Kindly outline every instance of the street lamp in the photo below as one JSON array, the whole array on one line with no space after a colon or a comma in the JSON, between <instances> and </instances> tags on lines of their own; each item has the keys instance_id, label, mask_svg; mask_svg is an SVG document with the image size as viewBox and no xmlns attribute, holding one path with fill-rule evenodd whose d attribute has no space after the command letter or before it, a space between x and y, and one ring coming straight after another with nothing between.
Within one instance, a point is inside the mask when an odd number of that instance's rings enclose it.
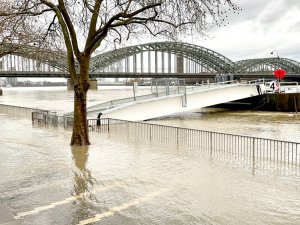
<instances>
[{"instance_id":1,"label":"street lamp","mask_svg":"<svg viewBox=\"0 0 300 225\"><path fill-rule=\"evenodd\" d=\"M276 51L277 59L277 66L279 70L279 55L278 50L273 50L273 52L272 50L270 54L273 55Z\"/></svg>"},{"instance_id":2,"label":"street lamp","mask_svg":"<svg viewBox=\"0 0 300 225\"><path fill-rule=\"evenodd\" d=\"M279 55L278 50L274 50L269 53L272 55L276 52L277 58L277 69L280 69L279 64ZM280 79L279 77L279 81L280 83Z\"/></svg>"}]
</instances>

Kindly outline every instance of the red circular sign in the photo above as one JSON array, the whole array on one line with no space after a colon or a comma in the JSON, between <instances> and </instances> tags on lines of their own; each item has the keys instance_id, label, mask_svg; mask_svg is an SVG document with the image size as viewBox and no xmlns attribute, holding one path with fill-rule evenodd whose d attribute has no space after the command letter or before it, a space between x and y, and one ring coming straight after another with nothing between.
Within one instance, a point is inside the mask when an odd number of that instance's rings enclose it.
<instances>
[{"instance_id":1,"label":"red circular sign","mask_svg":"<svg viewBox=\"0 0 300 225\"><path fill-rule=\"evenodd\" d=\"M278 69L274 71L274 74L276 78L280 79L284 77L286 73L286 71L282 69Z\"/></svg>"}]
</instances>

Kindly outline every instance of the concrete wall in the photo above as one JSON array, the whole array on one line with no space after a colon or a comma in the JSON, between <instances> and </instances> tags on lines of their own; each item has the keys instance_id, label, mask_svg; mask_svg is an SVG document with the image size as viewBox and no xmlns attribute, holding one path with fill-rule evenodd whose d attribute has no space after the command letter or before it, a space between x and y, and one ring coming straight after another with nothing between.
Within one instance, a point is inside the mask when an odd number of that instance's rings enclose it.
<instances>
[{"instance_id":1,"label":"concrete wall","mask_svg":"<svg viewBox=\"0 0 300 225\"><path fill-rule=\"evenodd\" d=\"M265 93L266 103L266 104L264 108L263 109L265 110L276 111L295 112L297 107L297 110L299 113L300 109L300 93L267 93L266 95Z\"/></svg>"}]
</instances>

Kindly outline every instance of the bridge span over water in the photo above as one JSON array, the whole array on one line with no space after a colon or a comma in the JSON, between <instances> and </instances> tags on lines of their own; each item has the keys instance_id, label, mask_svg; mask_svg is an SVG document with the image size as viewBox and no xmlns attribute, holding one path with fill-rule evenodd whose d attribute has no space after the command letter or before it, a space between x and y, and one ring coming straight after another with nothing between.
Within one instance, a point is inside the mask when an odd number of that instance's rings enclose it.
<instances>
[{"instance_id":1,"label":"bridge span over water","mask_svg":"<svg viewBox=\"0 0 300 225\"><path fill-rule=\"evenodd\" d=\"M111 118L124 120L137 121L148 120L173 114L196 110L201 108L237 100L248 98L260 95L266 90L263 84L251 85L253 84L220 84L207 88L203 87L186 93L187 94L178 94L160 97L146 100L136 101L132 103L121 105L108 110L104 110L102 118Z\"/></svg>"},{"instance_id":2,"label":"bridge span over water","mask_svg":"<svg viewBox=\"0 0 300 225\"><path fill-rule=\"evenodd\" d=\"M141 121L183 112L195 110L202 108L232 101L258 96L264 94L266 90L265 85L260 81L256 82L240 83L235 81L216 83L207 83L199 86L187 87L184 85L180 86L180 80L175 80L175 86L174 83L170 86L167 79L161 83L160 89L157 85L150 95L146 95L130 98L114 100L96 105L88 108L87 110L89 118L94 119L101 114L101 118L109 118L134 121ZM63 115L67 117L73 116L73 112Z\"/></svg>"},{"instance_id":3,"label":"bridge span over water","mask_svg":"<svg viewBox=\"0 0 300 225\"><path fill-rule=\"evenodd\" d=\"M253 78L273 78L273 71L279 67L287 71L287 78L296 79L300 79L300 63L292 59L275 57L269 58L248 59L235 62L223 55L210 49L192 44L177 42L156 42L121 48L106 52L92 57L90 68L90 78L159 78L166 77L189 78L212 78L216 75L224 74L235 75L236 77ZM62 77L69 78L66 58L64 52L42 49L31 46L23 46L23 47L8 55L0 59L0 77ZM0 52L5 50L2 45Z\"/></svg>"}]
</instances>

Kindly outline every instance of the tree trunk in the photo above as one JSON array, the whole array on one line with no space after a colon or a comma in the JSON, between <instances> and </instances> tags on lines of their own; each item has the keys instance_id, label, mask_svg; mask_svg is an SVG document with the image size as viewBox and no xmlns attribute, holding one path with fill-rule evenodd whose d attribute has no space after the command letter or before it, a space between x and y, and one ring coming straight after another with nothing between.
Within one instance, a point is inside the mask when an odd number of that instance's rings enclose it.
<instances>
[{"instance_id":1,"label":"tree trunk","mask_svg":"<svg viewBox=\"0 0 300 225\"><path fill-rule=\"evenodd\" d=\"M88 129L87 116L87 110L86 106L87 100L87 93L90 87L89 80L89 68L90 56L83 56L79 59L80 69L80 73L78 77L76 75L72 74L71 78L73 79L74 87L74 110L73 131L70 145L83 146L90 145Z\"/></svg>"},{"instance_id":2,"label":"tree trunk","mask_svg":"<svg viewBox=\"0 0 300 225\"><path fill-rule=\"evenodd\" d=\"M88 145L90 144L88 131L87 116L86 104L87 96L87 92L89 88L89 84L88 80L82 80L84 81L80 81L74 85L74 112L73 131L71 141L71 145L82 146Z\"/></svg>"}]
</instances>

